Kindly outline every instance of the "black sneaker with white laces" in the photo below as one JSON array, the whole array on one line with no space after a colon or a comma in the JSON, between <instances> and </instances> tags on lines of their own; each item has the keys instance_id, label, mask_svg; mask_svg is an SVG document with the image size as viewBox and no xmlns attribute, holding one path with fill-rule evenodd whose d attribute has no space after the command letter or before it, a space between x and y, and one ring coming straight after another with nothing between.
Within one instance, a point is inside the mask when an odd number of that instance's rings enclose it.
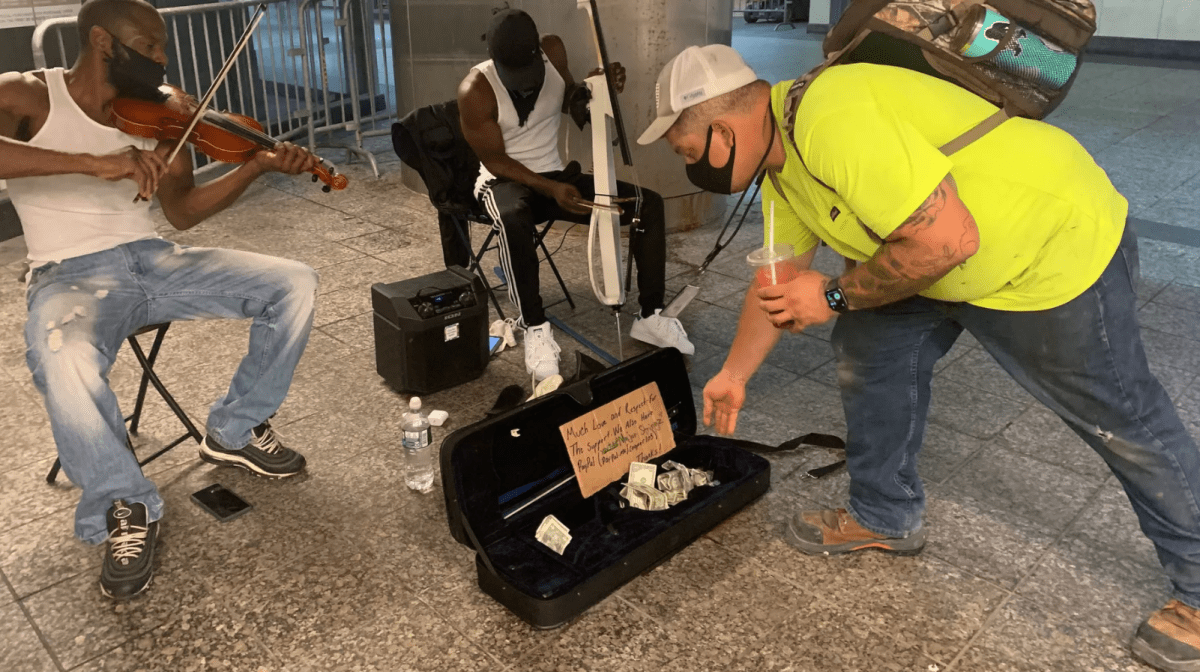
<instances>
[{"instance_id":1,"label":"black sneaker with white laces","mask_svg":"<svg viewBox=\"0 0 1200 672\"><path fill-rule=\"evenodd\" d=\"M259 475L274 478L281 478L293 476L302 472L306 464L305 458L299 453L284 446L268 422L264 422L253 429L250 442L241 448L233 449L223 446L211 435L207 435L199 449L200 459L213 464L239 466Z\"/></svg>"},{"instance_id":2,"label":"black sneaker with white laces","mask_svg":"<svg viewBox=\"0 0 1200 672\"><path fill-rule=\"evenodd\" d=\"M149 585L153 572L153 562L159 525L158 521L148 522L148 509L143 503L127 503L122 500L115 500L106 517L108 536L106 552L100 578L101 590L106 597L119 600L129 599L142 592Z\"/></svg>"}]
</instances>

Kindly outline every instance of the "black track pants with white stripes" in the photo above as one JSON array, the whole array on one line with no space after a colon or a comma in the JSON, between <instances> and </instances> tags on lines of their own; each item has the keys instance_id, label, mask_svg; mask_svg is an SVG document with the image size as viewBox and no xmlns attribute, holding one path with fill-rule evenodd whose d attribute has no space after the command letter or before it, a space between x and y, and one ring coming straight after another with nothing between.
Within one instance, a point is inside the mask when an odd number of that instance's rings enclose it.
<instances>
[{"instance_id":1,"label":"black track pants with white stripes","mask_svg":"<svg viewBox=\"0 0 1200 672\"><path fill-rule=\"evenodd\" d=\"M499 233L501 265L508 280L509 297L520 311L522 323L526 326L538 326L546 320L539 289L539 262L534 238L537 225L550 219L588 224L591 215L570 213L559 207L556 201L516 182L500 179L488 183L480 193L480 199L496 224ZM632 239L632 253L635 263L639 304L645 317L664 305L666 244L663 199L658 193L642 188L643 199L639 227ZM561 170L542 174L548 178L571 183L578 189L585 200L593 200L595 196L594 177L588 174L564 175ZM630 226L633 216L633 203L622 203L622 226ZM636 194L633 184L618 181L618 196L631 197Z\"/></svg>"}]
</instances>

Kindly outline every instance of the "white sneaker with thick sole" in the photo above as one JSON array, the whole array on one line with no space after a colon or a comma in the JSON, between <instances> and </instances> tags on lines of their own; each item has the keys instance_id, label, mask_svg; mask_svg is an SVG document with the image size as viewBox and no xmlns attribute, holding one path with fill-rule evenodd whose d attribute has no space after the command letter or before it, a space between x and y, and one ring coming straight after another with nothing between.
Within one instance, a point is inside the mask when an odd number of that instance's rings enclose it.
<instances>
[{"instance_id":1,"label":"white sneaker with thick sole","mask_svg":"<svg viewBox=\"0 0 1200 672\"><path fill-rule=\"evenodd\" d=\"M695 353L695 346L688 340L686 332L677 318L663 316L660 309L656 309L653 315L635 320L630 331L630 336L635 339L653 345L663 347L674 347L687 356Z\"/></svg>"},{"instance_id":2,"label":"white sneaker with thick sole","mask_svg":"<svg viewBox=\"0 0 1200 672\"><path fill-rule=\"evenodd\" d=\"M555 341L549 321L535 327L527 327L525 331L525 360L527 372L532 374L537 382L555 375L559 374L559 354L561 350Z\"/></svg>"}]
</instances>

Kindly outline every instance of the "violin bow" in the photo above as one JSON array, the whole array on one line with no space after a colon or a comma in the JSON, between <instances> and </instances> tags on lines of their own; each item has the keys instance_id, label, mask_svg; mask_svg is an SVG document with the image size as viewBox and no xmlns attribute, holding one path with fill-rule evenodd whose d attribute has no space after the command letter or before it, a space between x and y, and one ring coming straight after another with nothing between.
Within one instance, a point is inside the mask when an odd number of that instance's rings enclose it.
<instances>
[{"instance_id":1,"label":"violin bow","mask_svg":"<svg viewBox=\"0 0 1200 672\"><path fill-rule=\"evenodd\" d=\"M267 5L263 3L258 5L255 12L231 54L226 59L221 69L212 82L208 90L199 102L196 111L188 123L178 142L172 150L166 160L166 164L170 166L186 144L188 139L198 123L205 113L216 92L225 79L237 58L247 45L260 22L265 16Z\"/></svg>"}]
</instances>

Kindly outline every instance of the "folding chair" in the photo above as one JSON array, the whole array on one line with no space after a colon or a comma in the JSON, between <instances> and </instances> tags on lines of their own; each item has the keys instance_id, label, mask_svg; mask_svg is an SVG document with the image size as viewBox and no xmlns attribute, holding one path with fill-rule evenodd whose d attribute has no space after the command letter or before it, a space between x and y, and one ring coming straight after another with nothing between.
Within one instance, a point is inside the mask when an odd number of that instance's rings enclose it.
<instances>
[{"instance_id":1,"label":"folding chair","mask_svg":"<svg viewBox=\"0 0 1200 672\"><path fill-rule=\"evenodd\" d=\"M495 292L506 287L508 279L504 278L498 285L491 285L482 268L483 259L488 252L499 249L498 232L491 217L482 212L463 217L456 225L455 230L469 249L469 224L474 223L488 226L488 233L477 251L471 253L471 259L467 269L476 273L483 281L488 290L490 299L500 319L504 319L505 315L497 300ZM575 307L573 299L544 241L556 220L549 220L539 225L535 233L535 242L542 251L542 261L548 264L563 292L563 299L544 305L548 308L566 301L574 311Z\"/></svg>"},{"instance_id":2,"label":"folding chair","mask_svg":"<svg viewBox=\"0 0 1200 672\"><path fill-rule=\"evenodd\" d=\"M444 259L447 266L456 265L465 267L479 275L488 291L490 299L500 318L505 318L495 294L495 290L504 287L508 279L498 285L492 285L484 273L481 262L487 253L498 248L496 224L474 196L474 185L481 164L461 132L457 99L416 109L392 126L393 147L402 162L420 175L427 189L430 201L438 211ZM574 301L544 241L555 220L550 220L536 227L535 241L563 291L565 301L574 309ZM487 225L490 231L477 251L471 249L470 227L471 223Z\"/></svg>"},{"instance_id":3,"label":"folding chair","mask_svg":"<svg viewBox=\"0 0 1200 672\"><path fill-rule=\"evenodd\" d=\"M138 463L143 467L191 437L198 444L202 442L203 436L167 389L153 369L166 333L170 325L170 322L145 326L129 336L127 340L143 371L133 413L125 418L129 425L127 444L131 452L134 450L129 435L136 436L143 409L148 386L152 385L186 429L185 433L143 460ZM152 332L156 332L149 354L145 354L136 336ZM46 477L47 484L54 484L61 465L57 458Z\"/></svg>"}]
</instances>

